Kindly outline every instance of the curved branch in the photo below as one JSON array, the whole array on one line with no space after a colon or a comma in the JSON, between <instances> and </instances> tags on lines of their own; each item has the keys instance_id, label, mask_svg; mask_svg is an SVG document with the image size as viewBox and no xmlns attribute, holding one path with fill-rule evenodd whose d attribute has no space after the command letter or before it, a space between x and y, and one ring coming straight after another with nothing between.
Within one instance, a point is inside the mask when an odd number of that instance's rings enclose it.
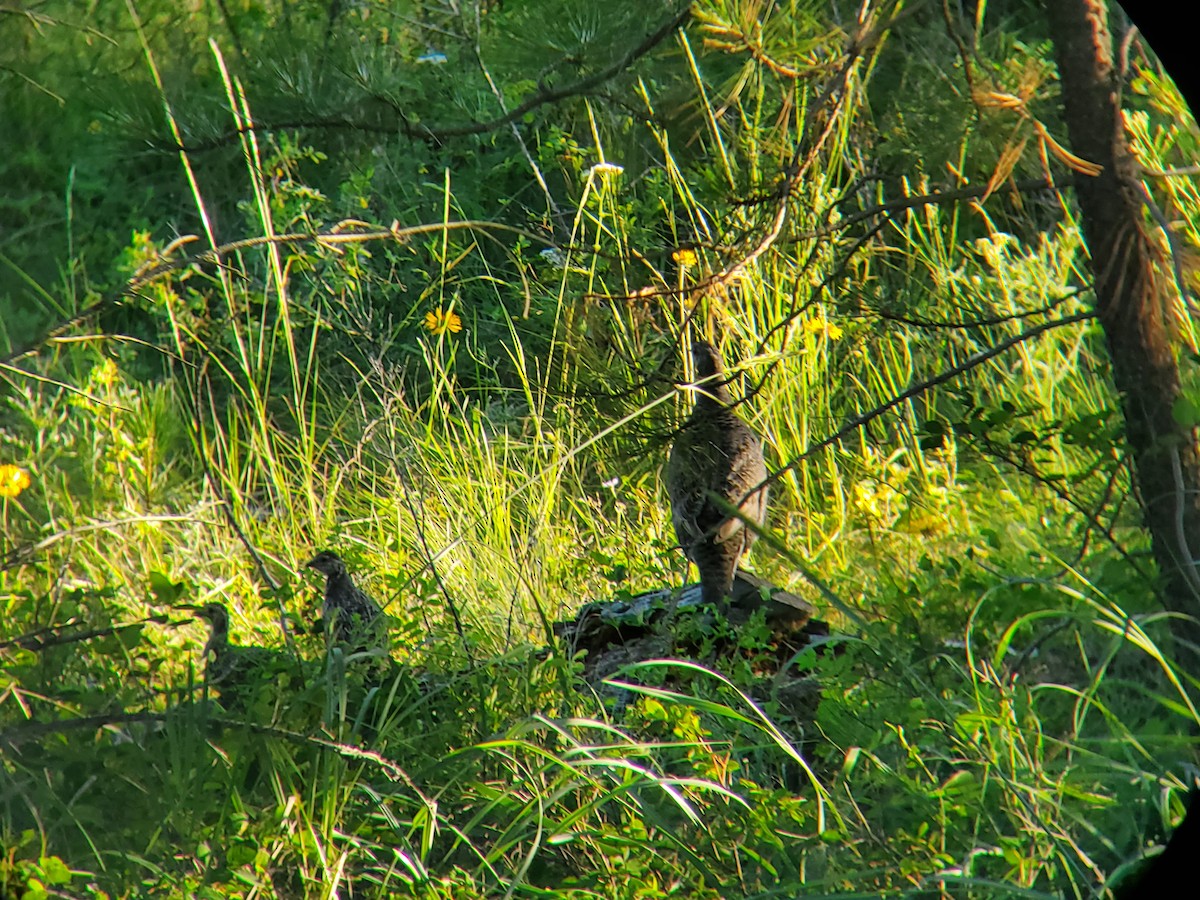
<instances>
[{"instance_id":1,"label":"curved branch","mask_svg":"<svg viewBox=\"0 0 1200 900\"><path fill-rule=\"evenodd\" d=\"M124 298L138 296L141 289L166 274L198 264L222 265L222 257L257 246L311 244L327 247L381 240L405 241L412 237L444 231L473 229L503 231L549 246L556 245L545 236L514 226L482 220L464 220L444 223L402 226L397 222L386 230L348 231L343 228L363 226L361 222L347 221L340 223L327 232L293 233L242 239L178 259L169 259L141 269L119 290L104 297L51 327L32 340L0 357L0 366L6 365L35 351L46 342L95 317ZM196 238L192 236L173 242L166 252Z\"/></svg>"},{"instance_id":2,"label":"curved branch","mask_svg":"<svg viewBox=\"0 0 1200 900\"><path fill-rule=\"evenodd\" d=\"M485 121L429 126L413 122L394 104L389 104L400 120L386 125L357 122L339 116L268 123L260 122L244 128L234 129L200 144L186 146L173 143L158 143L159 148L175 151L195 152L221 146L248 132L313 127L324 128L337 127L377 133L400 133L412 139L435 140L484 134L518 122L528 113L542 106L589 93L619 75L652 50L683 25L693 13L690 1L652 32L642 41L604 69L562 87L554 88L539 83L538 89L523 102L499 116Z\"/></svg>"},{"instance_id":3,"label":"curved branch","mask_svg":"<svg viewBox=\"0 0 1200 900\"><path fill-rule=\"evenodd\" d=\"M868 423L932 388L947 382L1016 346L1047 331L1094 318L1097 314L1093 312L1083 312L1037 325L1019 334L1006 339L994 346L974 354L961 363L925 380L918 382L875 408L857 416L832 435L812 445L803 453L780 468L747 492L747 497L778 481L787 473L796 469L809 458L819 451L837 443Z\"/></svg>"}]
</instances>

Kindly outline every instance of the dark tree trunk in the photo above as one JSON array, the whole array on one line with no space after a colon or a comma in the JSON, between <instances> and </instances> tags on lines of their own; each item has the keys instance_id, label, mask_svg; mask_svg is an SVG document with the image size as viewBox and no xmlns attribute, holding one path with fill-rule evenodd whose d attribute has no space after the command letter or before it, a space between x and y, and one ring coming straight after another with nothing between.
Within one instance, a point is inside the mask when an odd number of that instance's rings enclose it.
<instances>
[{"instance_id":1,"label":"dark tree trunk","mask_svg":"<svg viewBox=\"0 0 1200 900\"><path fill-rule=\"evenodd\" d=\"M1171 297L1143 222L1142 195L1135 162L1129 150L1121 119L1118 86L1104 0L1051 0L1046 6L1056 50L1067 126L1073 153L1103 167L1098 177L1076 176L1082 227L1090 251L1098 315L1105 334L1115 385L1120 394L1136 489L1161 575L1164 600L1169 609L1191 616L1200 615L1200 578L1194 561L1200 552L1200 466L1195 428L1180 425L1173 412L1182 393L1179 372L1172 344ZM1174 632L1192 643L1200 643L1200 626L1181 622Z\"/></svg>"}]
</instances>

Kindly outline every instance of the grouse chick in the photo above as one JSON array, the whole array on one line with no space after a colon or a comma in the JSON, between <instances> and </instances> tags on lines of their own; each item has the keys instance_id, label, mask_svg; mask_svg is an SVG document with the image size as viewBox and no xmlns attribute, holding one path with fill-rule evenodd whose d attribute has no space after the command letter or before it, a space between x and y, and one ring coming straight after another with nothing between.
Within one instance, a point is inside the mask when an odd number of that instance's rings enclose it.
<instances>
[{"instance_id":1,"label":"grouse chick","mask_svg":"<svg viewBox=\"0 0 1200 900\"><path fill-rule=\"evenodd\" d=\"M239 706L253 690L253 685L269 678L273 669L278 669L279 654L266 648L234 645L229 642L229 612L224 604L214 602L201 606L186 607L196 611L197 617L207 621L210 627L210 635L203 652L205 663L205 678L209 688L218 690L222 704L227 710Z\"/></svg>"},{"instance_id":2,"label":"grouse chick","mask_svg":"<svg viewBox=\"0 0 1200 900\"><path fill-rule=\"evenodd\" d=\"M696 404L671 450L664 476L676 535L686 557L697 565L702 587L702 600L707 604L720 604L730 593L739 560L758 536L753 528L746 527L746 521L760 527L766 519L768 488L753 489L767 479L761 439L734 411L720 355L710 343L694 342L691 348L697 394ZM744 519L726 512L729 505L737 509Z\"/></svg>"},{"instance_id":3,"label":"grouse chick","mask_svg":"<svg viewBox=\"0 0 1200 900\"><path fill-rule=\"evenodd\" d=\"M356 651L382 646L386 643L386 629L381 609L374 599L356 586L341 558L331 551L322 551L306 564L327 576L322 611L328 633L339 644L353 646Z\"/></svg>"}]
</instances>

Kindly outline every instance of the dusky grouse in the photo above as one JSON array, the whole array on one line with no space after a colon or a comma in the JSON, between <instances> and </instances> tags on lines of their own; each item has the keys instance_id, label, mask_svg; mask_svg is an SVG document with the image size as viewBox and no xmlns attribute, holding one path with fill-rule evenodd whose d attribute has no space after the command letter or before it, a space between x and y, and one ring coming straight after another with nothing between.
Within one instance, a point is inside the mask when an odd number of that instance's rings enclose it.
<instances>
[{"instance_id":1,"label":"dusky grouse","mask_svg":"<svg viewBox=\"0 0 1200 900\"><path fill-rule=\"evenodd\" d=\"M341 558L331 551L321 551L305 565L326 575L326 584L322 609L327 634L338 644L347 645L356 651L386 646L386 625L379 605L366 593L356 586Z\"/></svg>"},{"instance_id":2,"label":"dusky grouse","mask_svg":"<svg viewBox=\"0 0 1200 900\"><path fill-rule=\"evenodd\" d=\"M729 596L739 560L757 538L754 529L746 527L743 519L726 512L729 505L738 509L746 520L760 526L765 522L768 492L766 487L750 492L767 478L761 439L734 411L720 355L712 345L703 341L691 344L696 396L695 406L671 450L665 473L675 532L683 552L697 567L702 587L702 600L707 604L719 604Z\"/></svg>"},{"instance_id":3,"label":"dusky grouse","mask_svg":"<svg viewBox=\"0 0 1200 900\"><path fill-rule=\"evenodd\" d=\"M221 704L227 709L238 707L255 688L270 679L281 670L282 654L264 647L234 645L229 642L229 613L225 604L213 602L204 605L185 607L195 611L197 617L206 621L210 627L210 635L203 652L205 663L205 679L210 689L216 689L220 695Z\"/></svg>"}]
</instances>

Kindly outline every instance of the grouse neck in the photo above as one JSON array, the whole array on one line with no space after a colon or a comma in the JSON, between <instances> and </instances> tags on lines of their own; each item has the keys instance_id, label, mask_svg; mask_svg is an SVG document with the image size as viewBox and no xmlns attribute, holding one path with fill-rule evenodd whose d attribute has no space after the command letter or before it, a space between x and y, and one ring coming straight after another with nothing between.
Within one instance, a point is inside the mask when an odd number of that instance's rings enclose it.
<instances>
[{"instance_id":1,"label":"grouse neck","mask_svg":"<svg viewBox=\"0 0 1200 900\"><path fill-rule=\"evenodd\" d=\"M728 388L729 379L725 375L723 362L720 354L712 344L706 341L698 341L692 344L693 381L697 408L711 411L732 406L732 397Z\"/></svg>"},{"instance_id":2,"label":"grouse neck","mask_svg":"<svg viewBox=\"0 0 1200 900\"><path fill-rule=\"evenodd\" d=\"M720 375L712 380L695 386L696 397L695 406L697 410L713 411L727 409L732 405L733 400L726 381Z\"/></svg>"},{"instance_id":3,"label":"grouse neck","mask_svg":"<svg viewBox=\"0 0 1200 900\"><path fill-rule=\"evenodd\" d=\"M210 624L211 631L209 639L205 647L205 656L210 652L218 653L228 644L228 619L224 618L214 617Z\"/></svg>"},{"instance_id":4,"label":"grouse neck","mask_svg":"<svg viewBox=\"0 0 1200 900\"><path fill-rule=\"evenodd\" d=\"M348 571L344 570L329 574L327 578L326 597L348 595L354 591L354 585Z\"/></svg>"}]
</instances>

